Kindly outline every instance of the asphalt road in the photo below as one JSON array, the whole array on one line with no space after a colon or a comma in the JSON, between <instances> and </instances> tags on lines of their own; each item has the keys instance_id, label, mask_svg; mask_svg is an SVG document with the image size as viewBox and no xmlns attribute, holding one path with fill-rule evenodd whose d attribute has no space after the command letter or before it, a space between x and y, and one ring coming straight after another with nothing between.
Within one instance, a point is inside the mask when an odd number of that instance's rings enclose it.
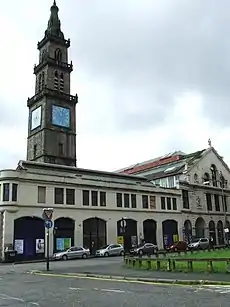
<instances>
[{"instance_id":1,"label":"asphalt road","mask_svg":"<svg viewBox=\"0 0 230 307\"><path fill-rule=\"evenodd\" d=\"M150 307L197 307L228 307L230 298L230 287L207 287L158 285L141 283L128 282L108 281L95 279L68 277L63 276L59 277L53 276L27 274L13 271L9 272L1 273L0 280L0 306L19 307L25 306L30 307L36 306L47 307L55 306L56 307L73 307L77 306L94 307L118 307L122 306L129 307L141 306Z\"/></svg>"}]
</instances>

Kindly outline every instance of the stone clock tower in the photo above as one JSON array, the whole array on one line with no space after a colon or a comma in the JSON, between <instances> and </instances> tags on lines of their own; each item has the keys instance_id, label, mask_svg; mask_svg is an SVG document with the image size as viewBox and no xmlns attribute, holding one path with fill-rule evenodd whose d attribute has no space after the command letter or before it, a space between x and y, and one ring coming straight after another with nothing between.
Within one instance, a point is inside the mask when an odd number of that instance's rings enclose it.
<instances>
[{"instance_id":1,"label":"stone clock tower","mask_svg":"<svg viewBox=\"0 0 230 307\"><path fill-rule=\"evenodd\" d=\"M51 13L47 28L44 38L38 43L39 57L39 64L34 66L34 73L36 76L35 95L26 102L29 109L29 120L27 150L27 160L38 162L58 164L72 166L76 166L76 127L75 108L78 101L77 96L70 95L70 75L73 69L72 62L68 65L68 49L70 46L70 40L66 40L61 30L61 24L58 15L59 10L55 0L51 8Z\"/></svg>"}]
</instances>

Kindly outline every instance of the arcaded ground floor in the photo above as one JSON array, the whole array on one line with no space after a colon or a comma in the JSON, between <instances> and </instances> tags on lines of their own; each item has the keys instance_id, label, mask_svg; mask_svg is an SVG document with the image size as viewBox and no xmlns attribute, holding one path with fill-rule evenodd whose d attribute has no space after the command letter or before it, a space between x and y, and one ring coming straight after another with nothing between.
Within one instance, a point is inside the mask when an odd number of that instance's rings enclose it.
<instances>
[{"instance_id":1,"label":"arcaded ground floor","mask_svg":"<svg viewBox=\"0 0 230 307\"><path fill-rule=\"evenodd\" d=\"M224 244L225 240L224 227L224 217L220 215L212 217L208 215L198 216L190 214L185 216L181 213L143 212L129 212L113 210L76 210L58 208L54 210L53 217L53 226L49 231L49 251L50 255L57 251L63 250L71 246L83 246L91 249L92 252L106 244L119 243L124 239L126 248L128 249L144 240L146 242L151 242L158 245L159 249L171 244L176 241L184 239L190 241L192 237L212 237L215 245ZM44 222L41 217L42 213L42 208L36 208L32 207L12 212L4 211L2 214L2 238L1 243L2 259L4 259L4 252L6 247L13 247L17 252L17 260L44 258L47 241L47 231L44 226ZM125 218L125 230L120 221Z\"/></svg>"}]
</instances>

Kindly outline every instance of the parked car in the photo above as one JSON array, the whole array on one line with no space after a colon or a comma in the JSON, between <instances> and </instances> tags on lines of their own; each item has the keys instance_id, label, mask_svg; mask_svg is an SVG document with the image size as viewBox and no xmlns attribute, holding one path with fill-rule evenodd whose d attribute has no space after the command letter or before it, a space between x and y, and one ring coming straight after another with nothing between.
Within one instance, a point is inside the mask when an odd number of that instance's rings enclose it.
<instances>
[{"instance_id":1,"label":"parked car","mask_svg":"<svg viewBox=\"0 0 230 307\"><path fill-rule=\"evenodd\" d=\"M89 255L90 257L90 250L82 247L72 247L68 249L67 249L64 251L58 252L53 255L53 259L56 260L63 260L74 259L81 258L86 259Z\"/></svg>"},{"instance_id":2,"label":"parked car","mask_svg":"<svg viewBox=\"0 0 230 307\"><path fill-rule=\"evenodd\" d=\"M193 240L188 246L188 248L192 250L193 249L207 249L209 246L209 239L207 238L196 238L198 239L193 239Z\"/></svg>"},{"instance_id":3,"label":"parked car","mask_svg":"<svg viewBox=\"0 0 230 307\"><path fill-rule=\"evenodd\" d=\"M158 251L158 246L154 244L150 243L142 243L144 244L139 244L137 247L130 250L130 254L139 255L149 255L153 254Z\"/></svg>"},{"instance_id":4,"label":"parked car","mask_svg":"<svg viewBox=\"0 0 230 307\"><path fill-rule=\"evenodd\" d=\"M123 256L124 254L124 249L123 245L119 244L110 244L102 247L96 251L96 256L100 257L101 256L107 257L110 256Z\"/></svg>"},{"instance_id":5,"label":"parked car","mask_svg":"<svg viewBox=\"0 0 230 307\"><path fill-rule=\"evenodd\" d=\"M188 245L187 242L183 241L179 241L173 244L168 247L167 246L167 251L170 252L186 251L188 249Z\"/></svg>"}]
</instances>

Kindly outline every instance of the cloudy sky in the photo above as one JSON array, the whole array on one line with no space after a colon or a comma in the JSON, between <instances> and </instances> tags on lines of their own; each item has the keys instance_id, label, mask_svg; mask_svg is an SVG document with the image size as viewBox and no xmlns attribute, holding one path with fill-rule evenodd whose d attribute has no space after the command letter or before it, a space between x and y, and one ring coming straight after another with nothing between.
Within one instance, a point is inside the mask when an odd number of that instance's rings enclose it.
<instances>
[{"instance_id":1,"label":"cloudy sky","mask_svg":"<svg viewBox=\"0 0 230 307\"><path fill-rule=\"evenodd\" d=\"M70 57L75 65L72 75L72 94L78 93L79 103L76 108L77 122L77 154L79 167L109 170L115 170L125 166L177 150L188 152L206 148L210 137L213 145L229 164L230 162L230 0L57 0L60 10L59 14L65 36L71 39ZM0 54L1 63L0 84L0 168L15 168L18 160L26 158L26 152L28 111L26 106L27 98L34 95L34 82L33 67L38 61L37 41L43 38L50 12L51 0L14 0L8 1L2 0L0 14L1 43Z\"/></svg>"}]
</instances>

